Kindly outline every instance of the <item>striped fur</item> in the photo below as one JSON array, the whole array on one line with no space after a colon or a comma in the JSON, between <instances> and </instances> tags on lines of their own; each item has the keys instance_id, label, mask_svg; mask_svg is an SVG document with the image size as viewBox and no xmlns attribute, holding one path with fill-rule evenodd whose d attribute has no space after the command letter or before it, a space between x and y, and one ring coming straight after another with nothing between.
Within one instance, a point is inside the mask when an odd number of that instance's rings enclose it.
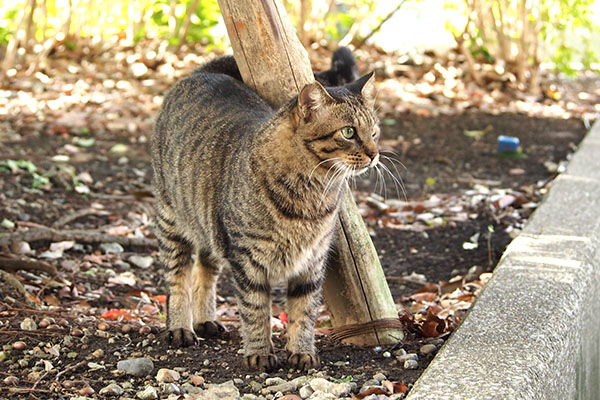
<instances>
[{"instance_id":1,"label":"striped fur","mask_svg":"<svg viewBox=\"0 0 600 400\"><path fill-rule=\"evenodd\" d=\"M269 371L277 366L271 339L271 285L287 281L288 289L287 309L289 318L288 364L293 368L306 369L319 365L314 345L314 326L326 261L331 242L343 182L346 177L360 173L378 163L378 128L373 106L374 94L373 77L369 75L345 86L326 89L318 83L307 85L299 95L277 110L273 110L264 100L238 80L230 65L219 74L219 62L214 62L178 82L167 95L157 120L151 147L157 205L156 231L162 260L167 267L170 290L168 301L168 339L173 346L187 346L196 343L198 336L213 336L224 332L215 315L216 284L222 267L231 268L237 289L246 367ZM356 134L346 139L341 132L343 127L354 127Z\"/></svg>"}]
</instances>

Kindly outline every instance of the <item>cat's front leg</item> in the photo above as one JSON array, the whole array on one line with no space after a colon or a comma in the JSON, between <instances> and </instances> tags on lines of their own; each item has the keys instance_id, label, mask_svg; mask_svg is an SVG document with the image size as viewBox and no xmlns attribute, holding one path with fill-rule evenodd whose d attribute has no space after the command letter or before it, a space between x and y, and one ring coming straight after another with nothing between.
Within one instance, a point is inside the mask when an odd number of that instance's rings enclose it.
<instances>
[{"instance_id":1,"label":"cat's front leg","mask_svg":"<svg viewBox=\"0 0 600 400\"><path fill-rule=\"evenodd\" d=\"M269 372L276 368L277 363L271 339L271 301L270 288L265 271L258 268L250 263L243 265L232 260L231 265L236 285L238 306L242 322L242 334L244 350L244 366L248 369Z\"/></svg>"},{"instance_id":2,"label":"cat's front leg","mask_svg":"<svg viewBox=\"0 0 600 400\"><path fill-rule=\"evenodd\" d=\"M314 326L317 315L319 305L321 304L321 289L323 278L323 262L315 264L310 270L301 275L290 280L288 284L287 301L287 308L289 324L288 331L289 339L286 347L288 354L287 363L292 368L305 371L312 368L318 368L320 361L316 353L314 343Z\"/></svg>"}]
</instances>

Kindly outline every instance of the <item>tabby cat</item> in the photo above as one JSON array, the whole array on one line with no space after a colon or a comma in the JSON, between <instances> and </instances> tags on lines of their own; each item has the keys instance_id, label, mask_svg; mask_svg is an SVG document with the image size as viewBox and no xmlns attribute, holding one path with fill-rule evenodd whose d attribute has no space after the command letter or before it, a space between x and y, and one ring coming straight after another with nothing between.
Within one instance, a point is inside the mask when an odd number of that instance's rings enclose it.
<instances>
[{"instance_id":1,"label":"tabby cat","mask_svg":"<svg viewBox=\"0 0 600 400\"><path fill-rule=\"evenodd\" d=\"M242 82L233 58L219 59L204 66L176 84L166 96L157 120L151 146L157 204L157 235L162 261L167 265L170 294L168 299L167 342L176 347L194 345L200 337L218 336L225 330L215 317L216 284L222 267L230 267L233 273L242 325L244 364L247 368L268 371L277 366L271 336L271 285L282 282L287 283L288 342L286 347L288 367L303 370L317 367L319 363L314 344L314 327L327 255L331 244L342 187L346 178L363 173L378 163L378 121L373 108L375 93L373 73L348 84L356 75L356 67L349 50L336 51L331 70L317 75L317 79L326 84L347 83L343 86L324 88L318 81L305 86L298 95L276 110Z\"/></svg>"}]
</instances>

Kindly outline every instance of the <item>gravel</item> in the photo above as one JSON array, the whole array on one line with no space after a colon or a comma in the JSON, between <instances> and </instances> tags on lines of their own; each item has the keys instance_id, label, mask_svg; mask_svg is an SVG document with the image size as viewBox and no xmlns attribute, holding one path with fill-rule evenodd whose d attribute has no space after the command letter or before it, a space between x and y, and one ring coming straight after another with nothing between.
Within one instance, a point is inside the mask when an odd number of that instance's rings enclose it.
<instances>
[{"instance_id":1,"label":"gravel","mask_svg":"<svg viewBox=\"0 0 600 400\"><path fill-rule=\"evenodd\" d=\"M117 369L123 371L128 374L134 376L141 377L145 376L149 374L153 371L154 367L154 363L150 359L141 357L142 358L132 358L120 361L117 364Z\"/></svg>"}]
</instances>

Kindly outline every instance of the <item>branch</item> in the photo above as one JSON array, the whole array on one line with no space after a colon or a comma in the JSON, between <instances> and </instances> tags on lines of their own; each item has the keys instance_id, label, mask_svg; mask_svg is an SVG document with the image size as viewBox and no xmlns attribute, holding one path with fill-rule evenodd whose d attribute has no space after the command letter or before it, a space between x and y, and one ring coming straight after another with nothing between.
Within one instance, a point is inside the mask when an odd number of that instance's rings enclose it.
<instances>
[{"instance_id":1,"label":"branch","mask_svg":"<svg viewBox=\"0 0 600 400\"><path fill-rule=\"evenodd\" d=\"M185 42L185 38L189 29L190 24L192 15L195 14L199 1L200 0L193 0L188 9L185 16L181 27L179 31L178 40L178 44L181 45Z\"/></svg>"},{"instance_id":2,"label":"branch","mask_svg":"<svg viewBox=\"0 0 600 400\"><path fill-rule=\"evenodd\" d=\"M32 228L26 231L22 231L0 234L0 246L9 246L13 243L21 241L33 242L41 240L60 241L71 240L82 243L98 243L115 242L125 246L139 246L157 248L157 240L143 237L129 237L105 234L96 230L58 230L46 227L42 228Z\"/></svg>"},{"instance_id":3,"label":"branch","mask_svg":"<svg viewBox=\"0 0 600 400\"><path fill-rule=\"evenodd\" d=\"M465 39L464 36L468 35L469 27L472 22L471 14L469 11L468 15L468 19L463 32L459 35L453 35L454 38L460 51L463 55L468 63L471 75L476 83L481 87L483 83L481 76L475 67L475 62L473 57L469 50L464 43Z\"/></svg>"},{"instance_id":4,"label":"branch","mask_svg":"<svg viewBox=\"0 0 600 400\"><path fill-rule=\"evenodd\" d=\"M56 275L58 271L57 271L56 267L43 261L36 260L24 258L19 258L12 254L6 253L0 253L0 269L2 269L11 272L15 272L19 270L37 270L45 272L51 275Z\"/></svg>"},{"instance_id":5,"label":"branch","mask_svg":"<svg viewBox=\"0 0 600 400\"><path fill-rule=\"evenodd\" d=\"M406 0L402 0L395 8L382 19L381 19L379 23L376 27L372 29L370 33L363 38L359 39L354 43L356 48L362 47L361 46L376 33L380 30L383 25L402 7Z\"/></svg>"}]
</instances>

